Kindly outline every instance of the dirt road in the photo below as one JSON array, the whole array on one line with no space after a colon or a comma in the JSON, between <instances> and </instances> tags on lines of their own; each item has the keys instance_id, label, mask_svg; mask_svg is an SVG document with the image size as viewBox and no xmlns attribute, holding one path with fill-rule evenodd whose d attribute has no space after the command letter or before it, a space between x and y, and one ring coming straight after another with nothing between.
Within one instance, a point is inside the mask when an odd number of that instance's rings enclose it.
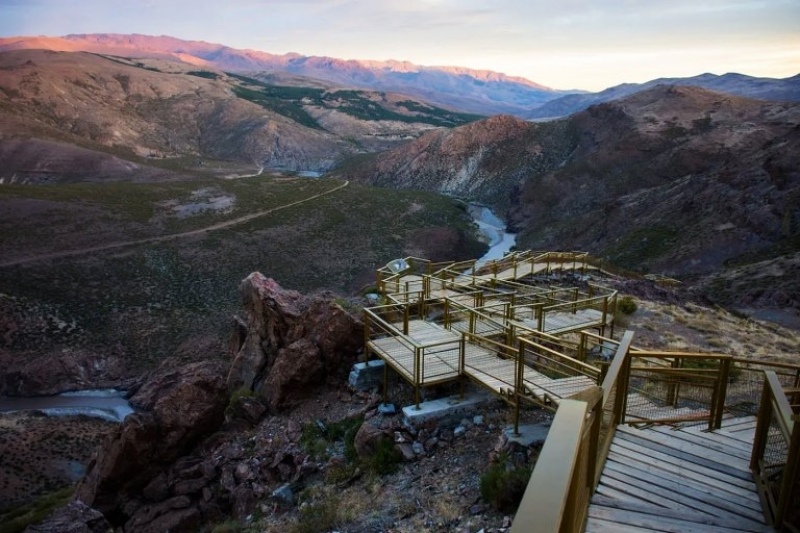
<instances>
[{"instance_id":1,"label":"dirt road","mask_svg":"<svg viewBox=\"0 0 800 533\"><path fill-rule=\"evenodd\" d=\"M350 181L346 181L342 184L338 185L327 191L322 192L301 200L243 216L194 230L162 236L128 241L115 242L102 245L72 250L62 251L14 259L10 261L0 262L0 268L13 266L40 261L69 257L131 246L162 242L199 235L241 224L266 215L298 205L309 202L336 192L348 186Z\"/></svg>"}]
</instances>

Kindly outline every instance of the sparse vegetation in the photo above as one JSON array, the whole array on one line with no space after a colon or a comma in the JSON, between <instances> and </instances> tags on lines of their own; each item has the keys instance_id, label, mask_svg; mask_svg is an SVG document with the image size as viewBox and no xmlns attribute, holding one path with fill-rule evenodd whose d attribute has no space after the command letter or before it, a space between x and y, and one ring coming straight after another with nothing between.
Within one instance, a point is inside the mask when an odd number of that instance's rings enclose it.
<instances>
[{"instance_id":1,"label":"sparse vegetation","mask_svg":"<svg viewBox=\"0 0 800 533\"><path fill-rule=\"evenodd\" d=\"M405 114L391 110L391 104L385 101L385 94L359 90L342 90L328 91L317 88L272 85L246 76L228 74L244 84L234 88L236 95L283 115L305 126L321 129L320 125L309 115L303 106L312 106L334 109L365 121L389 120L407 123L421 123L439 126L455 126L478 120L481 116L449 111L444 109L407 100L395 104L414 113L413 115Z\"/></svg>"},{"instance_id":2,"label":"sparse vegetation","mask_svg":"<svg viewBox=\"0 0 800 533\"><path fill-rule=\"evenodd\" d=\"M625 315L629 315L634 313L638 308L635 300L630 296L624 296L620 298L617 304L617 309Z\"/></svg>"},{"instance_id":3,"label":"sparse vegetation","mask_svg":"<svg viewBox=\"0 0 800 533\"><path fill-rule=\"evenodd\" d=\"M533 467L532 465L519 466L514 464L506 457L501 456L498 460L490 465L480 478L480 492L483 499L502 512L514 512L518 507L529 481Z\"/></svg>"},{"instance_id":4,"label":"sparse vegetation","mask_svg":"<svg viewBox=\"0 0 800 533\"><path fill-rule=\"evenodd\" d=\"M36 500L32 504L25 505L0 515L0 533L18 533L23 531L30 525L36 524L44 519L55 509L65 505L70 501L73 491L73 487L67 487L42 497Z\"/></svg>"},{"instance_id":5,"label":"sparse vegetation","mask_svg":"<svg viewBox=\"0 0 800 533\"><path fill-rule=\"evenodd\" d=\"M217 73L204 70L199 71L188 71L187 74L190 75L207 79L213 79L211 80L217 79L220 77Z\"/></svg>"}]
</instances>

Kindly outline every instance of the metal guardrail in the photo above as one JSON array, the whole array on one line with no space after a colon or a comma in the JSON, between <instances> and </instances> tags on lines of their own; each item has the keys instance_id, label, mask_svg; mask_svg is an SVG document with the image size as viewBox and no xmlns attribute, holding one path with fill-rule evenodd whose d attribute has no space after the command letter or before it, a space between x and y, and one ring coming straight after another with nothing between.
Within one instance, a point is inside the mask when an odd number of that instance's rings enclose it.
<instances>
[{"instance_id":1,"label":"metal guardrail","mask_svg":"<svg viewBox=\"0 0 800 533\"><path fill-rule=\"evenodd\" d=\"M795 388L786 390L782 386L774 371L765 371L765 378L750 466L756 480L765 510L771 524L781 531L800 531L800 415L797 415L799 390ZM795 409L789 401L787 395L795 397Z\"/></svg>"},{"instance_id":2,"label":"metal guardrail","mask_svg":"<svg viewBox=\"0 0 800 533\"><path fill-rule=\"evenodd\" d=\"M603 386L586 390L570 399L561 402L512 525L511 533L575 533L582 531L588 510L589 500L600 476L623 407L617 390L625 390L625 363L633 333L626 332L603 382Z\"/></svg>"},{"instance_id":3,"label":"metal guardrail","mask_svg":"<svg viewBox=\"0 0 800 533\"><path fill-rule=\"evenodd\" d=\"M626 405L622 422L630 424L673 424L683 422L707 421L709 430L719 428L721 424L728 381L731 371L732 357L724 354L642 351L631 351L629 355L628 376L629 385L626 397Z\"/></svg>"}]
</instances>

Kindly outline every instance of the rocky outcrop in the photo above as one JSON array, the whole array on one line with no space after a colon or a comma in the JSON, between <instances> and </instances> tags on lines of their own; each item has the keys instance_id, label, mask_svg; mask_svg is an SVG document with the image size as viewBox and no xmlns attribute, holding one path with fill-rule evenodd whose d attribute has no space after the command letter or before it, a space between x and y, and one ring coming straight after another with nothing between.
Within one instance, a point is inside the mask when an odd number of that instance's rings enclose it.
<instances>
[{"instance_id":1,"label":"rocky outcrop","mask_svg":"<svg viewBox=\"0 0 800 533\"><path fill-rule=\"evenodd\" d=\"M382 153L354 172L348 172L347 177L378 186L404 189L427 190L483 202L503 210L510 204L510 194L519 189L529 177L553 170L569 156L578 140L569 134L566 122L535 124L506 115L498 115L487 119L450 129L441 129L426 133L413 141Z\"/></svg>"},{"instance_id":2,"label":"rocky outcrop","mask_svg":"<svg viewBox=\"0 0 800 533\"><path fill-rule=\"evenodd\" d=\"M227 380L230 391L243 387L257 392L273 410L287 406L306 396L311 388L333 377L345 377L363 343L363 325L360 320L343 309L329 293L308 298L295 291L283 289L276 281L256 272L245 278L240 287L247 316L246 321L238 324L230 345L234 358Z\"/></svg>"},{"instance_id":3,"label":"rocky outcrop","mask_svg":"<svg viewBox=\"0 0 800 533\"><path fill-rule=\"evenodd\" d=\"M100 512L79 501L76 501L58 509L43 521L25 529L25 533L106 533L111 530L111 526Z\"/></svg>"},{"instance_id":4,"label":"rocky outcrop","mask_svg":"<svg viewBox=\"0 0 800 533\"><path fill-rule=\"evenodd\" d=\"M228 399L223 365L213 362L202 362L188 365L179 369L161 371L144 384L131 400L132 405L144 411L128 416L125 421L107 440L90 463L86 477L81 482L76 492L76 499L101 511L116 525L125 524L125 531L148 531L185 530L198 526L203 516L203 511L187 493L193 492L184 484L171 487L160 481L164 471L180 457L189 452L204 437L216 430L223 420ZM212 477L216 474L200 469L187 478Z\"/></svg>"}]
</instances>

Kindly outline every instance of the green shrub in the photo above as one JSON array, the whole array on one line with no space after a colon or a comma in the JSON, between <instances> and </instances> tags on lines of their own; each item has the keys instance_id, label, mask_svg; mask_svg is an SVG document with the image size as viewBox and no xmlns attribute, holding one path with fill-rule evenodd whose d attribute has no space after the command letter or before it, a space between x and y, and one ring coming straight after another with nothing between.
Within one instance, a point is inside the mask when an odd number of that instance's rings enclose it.
<instances>
[{"instance_id":1,"label":"green shrub","mask_svg":"<svg viewBox=\"0 0 800 533\"><path fill-rule=\"evenodd\" d=\"M501 512L506 513L516 512L528 483L532 470L532 466L513 466L503 459L493 464L480 476L480 491L482 498Z\"/></svg>"},{"instance_id":2,"label":"green shrub","mask_svg":"<svg viewBox=\"0 0 800 533\"><path fill-rule=\"evenodd\" d=\"M299 521L290 528L291 533L319 533L329 531L335 528L340 519L339 514L339 500L334 496L329 496L320 501L302 506L299 511Z\"/></svg>"},{"instance_id":3,"label":"green shrub","mask_svg":"<svg viewBox=\"0 0 800 533\"><path fill-rule=\"evenodd\" d=\"M363 422L363 415L353 418L346 418L339 421L320 426L317 422L309 423L304 426L300 439L300 445L310 456L323 459L328 457L328 450L337 442L342 441L344 446L344 457L350 463L357 459L354 444L355 435Z\"/></svg>"},{"instance_id":4,"label":"green shrub","mask_svg":"<svg viewBox=\"0 0 800 533\"><path fill-rule=\"evenodd\" d=\"M638 307L634 299L630 296L625 296L619 300L617 307L620 312L626 315L630 315L634 313L638 308Z\"/></svg>"},{"instance_id":5,"label":"green shrub","mask_svg":"<svg viewBox=\"0 0 800 533\"><path fill-rule=\"evenodd\" d=\"M402 459L402 455L395 447L394 443L387 439L379 441L374 454L365 460L366 465L370 471L378 475L387 475L396 472Z\"/></svg>"}]
</instances>

